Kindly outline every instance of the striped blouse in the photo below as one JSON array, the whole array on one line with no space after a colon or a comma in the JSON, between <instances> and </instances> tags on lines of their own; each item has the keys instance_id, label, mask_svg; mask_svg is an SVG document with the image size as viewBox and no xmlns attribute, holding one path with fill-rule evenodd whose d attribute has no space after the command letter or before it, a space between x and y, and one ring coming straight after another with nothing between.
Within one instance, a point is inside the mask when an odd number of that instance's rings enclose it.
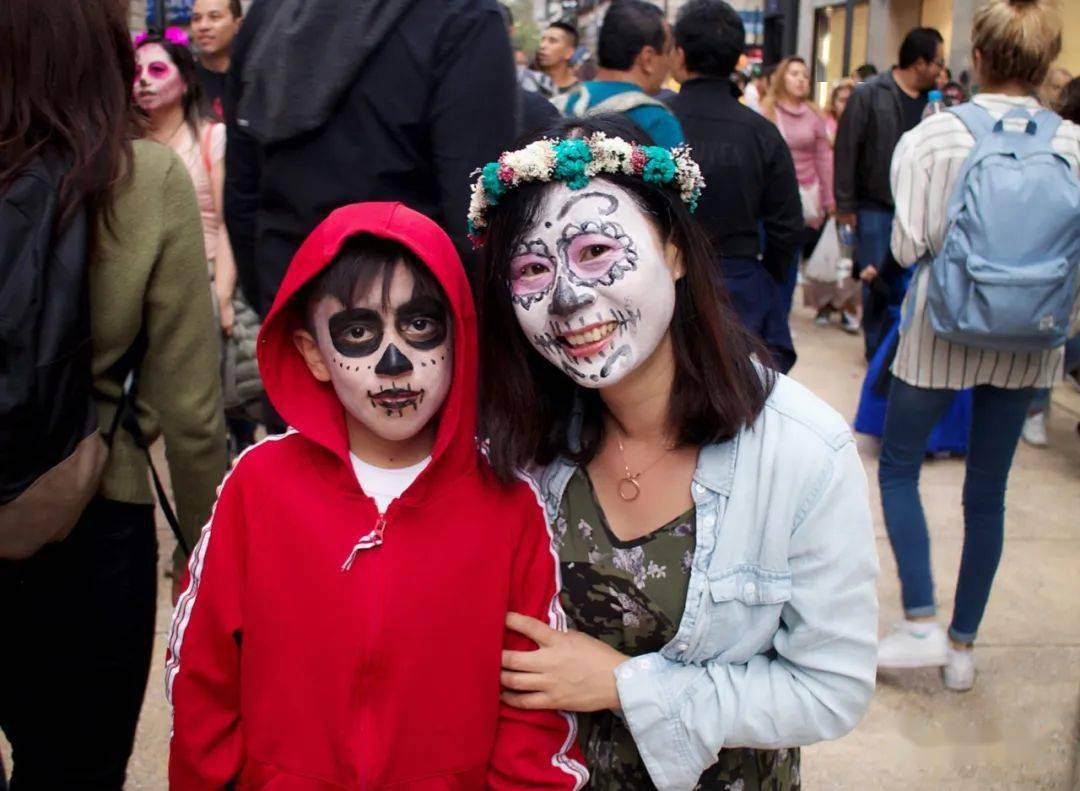
<instances>
[{"instance_id":1,"label":"striped blouse","mask_svg":"<svg viewBox=\"0 0 1080 791\"><path fill-rule=\"evenodd\" d=\"M892 230L891 249L897 261L906 268L937 253L944 241L947 205L963 163L974 146L974 139L962 121L949 112L931 116L900 138L891 163L891 181L896 209ZM913 278L901 313L906 317L901 329L899 346L892 368L893 374L906 383L923 388L960 389L989 384L1000 388L1049 387L1062 378L1064 348L1032 353L1009 353L950 343L934 334L926 304L928 268L922 265ZM1034 98L983 93L973 100L997 119L1018 106L1035 113L1040 107ZM1080 176L1080 126L1066 121L1059 128L1052 144ZM1022 128L1023 121L1010 118L1008 126ZM1078 299L1073 322L1074 331L1080 303Z\"/></svg>"}]
</instances>

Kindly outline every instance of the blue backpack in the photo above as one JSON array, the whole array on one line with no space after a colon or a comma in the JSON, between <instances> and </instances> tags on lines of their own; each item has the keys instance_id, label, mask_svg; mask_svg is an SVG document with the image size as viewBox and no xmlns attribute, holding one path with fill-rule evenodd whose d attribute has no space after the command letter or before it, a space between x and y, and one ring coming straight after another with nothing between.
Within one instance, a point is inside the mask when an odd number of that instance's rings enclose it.
<instances>
[{"instance_id":1,"label":"blue backpack","mask_svg":"<svg viewBox=\"0 0 1080 791\"><path fill-rule=\"evenodd\" d=\"M1044 108L1031 117L1018 107L996 122L986 110L971 102L948 109L965 123L977 141L961 171L948 204L945 240L940 252L931 260L927 300L932 327L938 336L955 343L1009 352L1039 352L1065 344L1080 271L1080 184L1066 160L1052 149L1052 140L1062 119ZM1010 130L1004 120L1019 117L1027 122L1022 131Z\"/></svg>"}]
</instances>

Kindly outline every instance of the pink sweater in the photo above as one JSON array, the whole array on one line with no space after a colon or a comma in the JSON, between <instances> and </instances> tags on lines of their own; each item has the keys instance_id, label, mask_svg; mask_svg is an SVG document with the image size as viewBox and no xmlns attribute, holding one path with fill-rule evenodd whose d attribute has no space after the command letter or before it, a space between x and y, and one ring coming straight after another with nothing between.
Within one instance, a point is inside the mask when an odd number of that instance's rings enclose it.
<instances>
[{"instance_id":1,"label":"pink sweater","mask_svg":"<svg viewBox=\"0 0 1080 791\"><path fill-rule=\"evenodd\" d=\"M833 185L833 152L824 118L812 109L807 102L795 111L781 105L776 106L777 124L791 151L798 181L801 186L809 186L816 182L820 183L822 206L825 211L835 208Z\"/></svg>"}]
</instances>

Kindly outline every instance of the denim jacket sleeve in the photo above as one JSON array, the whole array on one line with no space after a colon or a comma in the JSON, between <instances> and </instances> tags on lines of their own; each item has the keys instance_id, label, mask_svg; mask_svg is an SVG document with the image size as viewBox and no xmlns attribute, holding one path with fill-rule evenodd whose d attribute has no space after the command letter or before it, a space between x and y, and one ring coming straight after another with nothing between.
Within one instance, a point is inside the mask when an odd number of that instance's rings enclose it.
<instances>
[{"instance_id":1,"label":"denim jacket sleeve","mask_svg":"<svg viewBox=\"0 0 1080 791\"><path fill-rule=\"evenodd\" d=\"M674 662L657 653L636 657L618 666L616 676L622 711L654 783L660 789L692 789L703 771L714 762L721 747L777 748L799 746L840 736L851 730L865 713L874 689L877 639L876 548L868 502L866 477L851 436L823 460L796 513L789 549L793 594L783 610L770 650L739 664L713 661L697 664Z\"/></svg>"}]
</instances>

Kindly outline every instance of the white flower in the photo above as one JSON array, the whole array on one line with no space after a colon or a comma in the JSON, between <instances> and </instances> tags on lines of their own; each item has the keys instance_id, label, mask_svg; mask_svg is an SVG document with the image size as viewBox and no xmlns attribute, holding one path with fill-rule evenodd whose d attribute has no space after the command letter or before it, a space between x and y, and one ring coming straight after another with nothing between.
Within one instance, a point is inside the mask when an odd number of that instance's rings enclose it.
<instances>
[{"instance_id":1,"label":"white flower","mask_svg":"<svg viewBox=\"0 0 1080 791\"><path fill-rule=\"evenodd\" d=\"M609 138L603 133L596 133L587 140L592 156L592 161L586 171L590 177L602 172L615 174L631 172L630 159L633 149L631 144L620 138Z\"/></svg>"},{"instance_id":2,"label":"white flower","mask_svg":"<svg viewBox=\"0 0 1080 791\"><path fill-rule=\"evenodd\" d=\"M510 168L514 174L513 186L528 181L549 181L552 177L555 165L555 156L554 147L551 141L545 139L534 142L519 150L505 153L500 159L500 163Z\"/></svg>"}]
</instances>

